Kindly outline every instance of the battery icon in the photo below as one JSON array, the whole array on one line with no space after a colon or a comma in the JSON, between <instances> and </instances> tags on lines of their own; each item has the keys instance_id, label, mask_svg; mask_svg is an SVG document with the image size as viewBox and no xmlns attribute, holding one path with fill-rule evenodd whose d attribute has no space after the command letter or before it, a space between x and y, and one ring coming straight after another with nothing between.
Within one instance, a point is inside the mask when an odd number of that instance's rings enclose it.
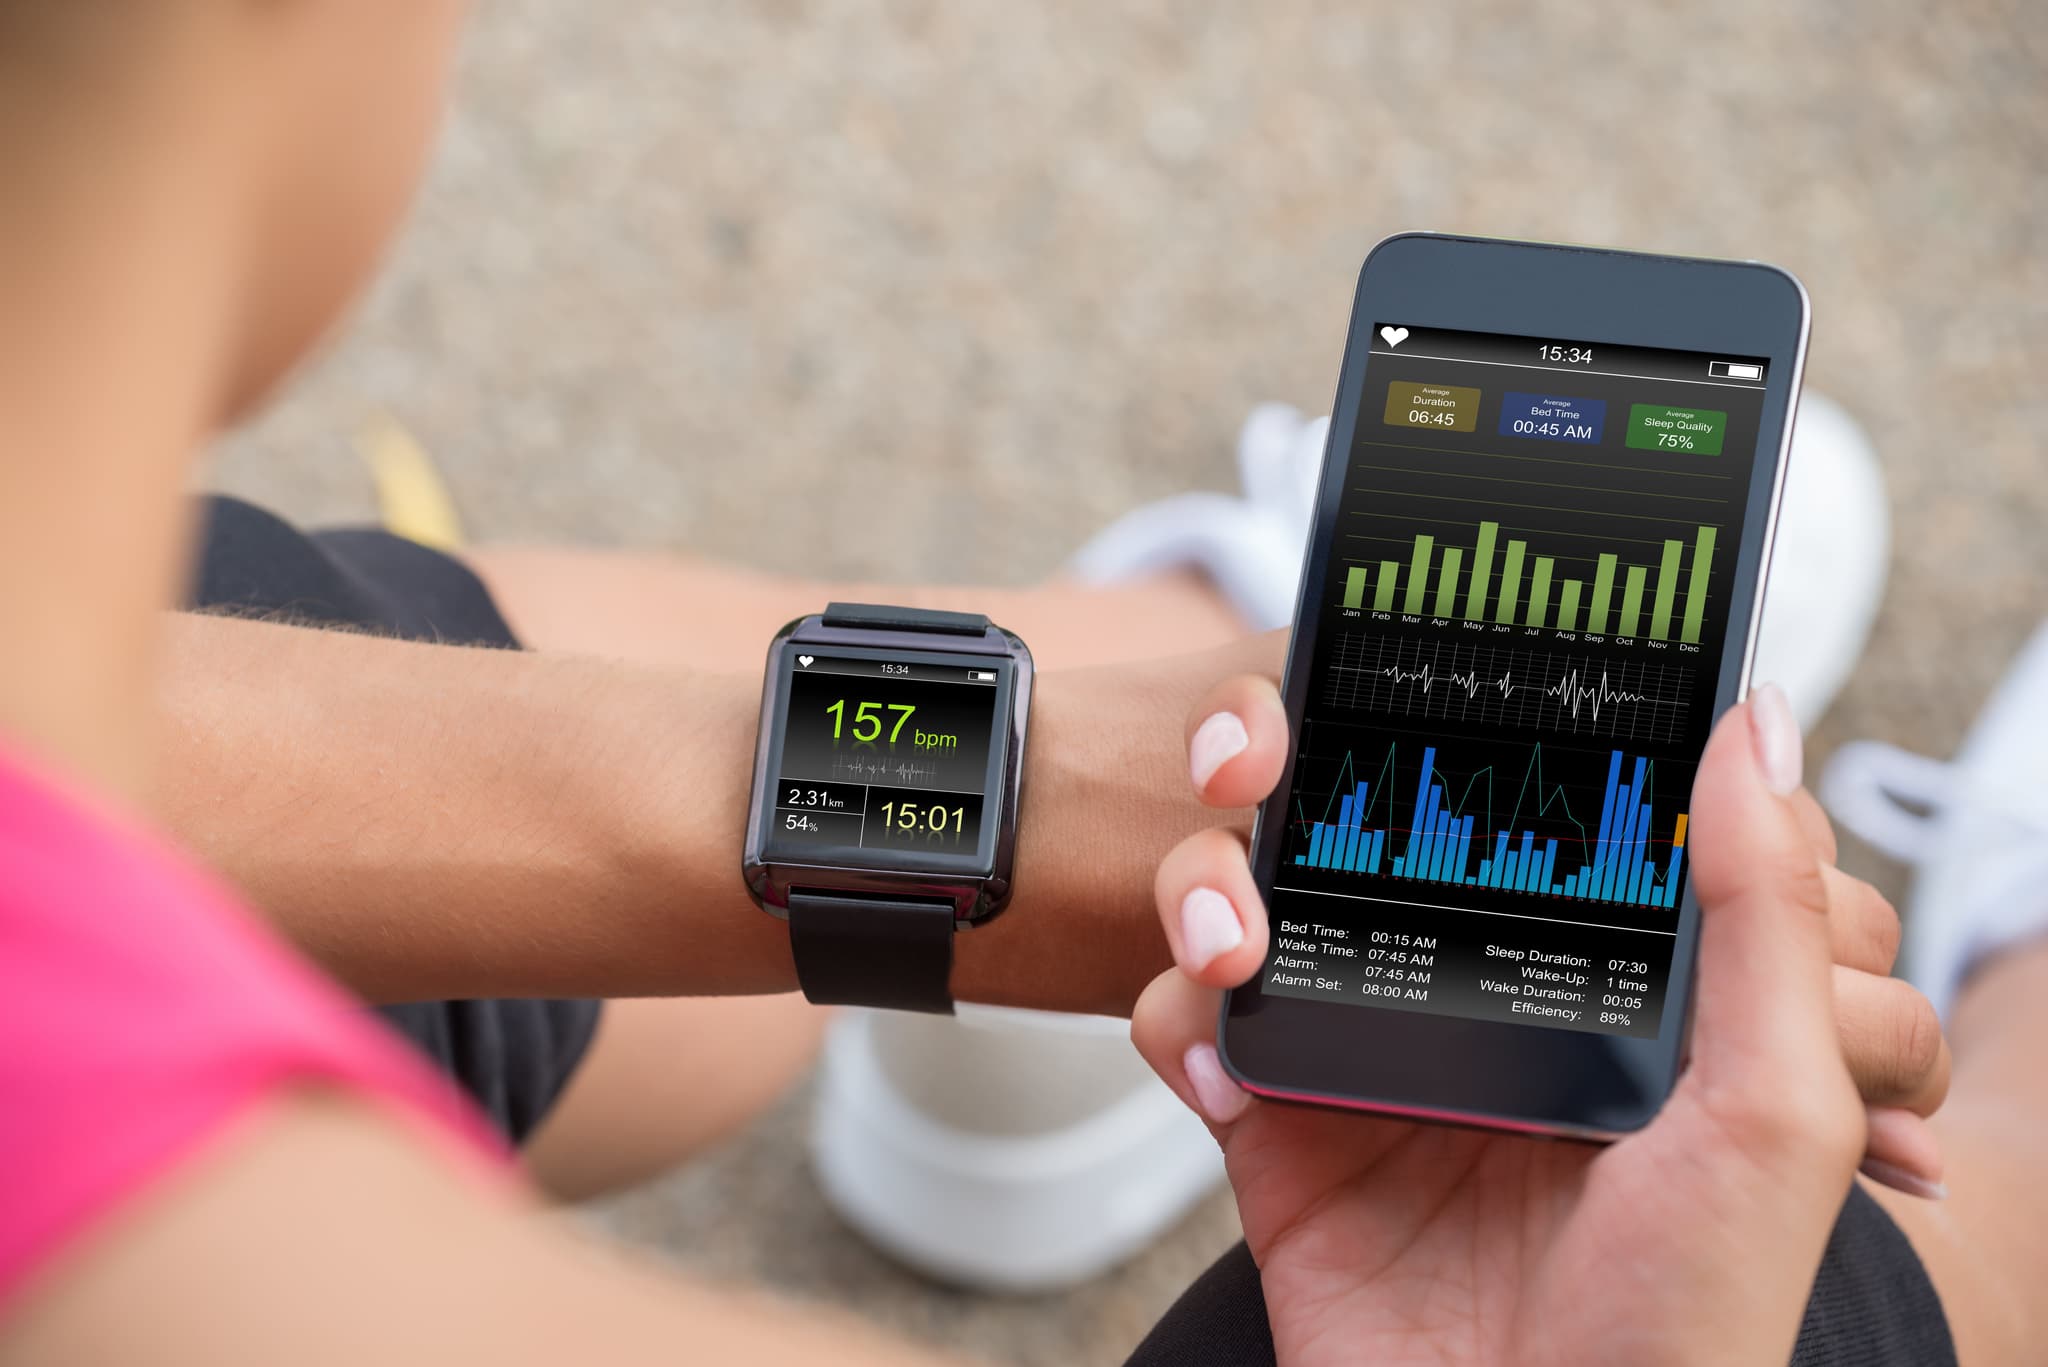
<instances>
[{"instance_id":1,"label":"battery icon","mask_svg":"<svg viewBox=\"0 0 2048 1367\"><path fill-rule=\"evenodd\" d=\"M1723 361L1715 361L1709 363L1709 373L1712 377L1754 381L1762 381L1765 368L1760 364Z\"/></svg>"},{"instance_id":2,"label":"battery icon","mask_svg":"<svg viewBox=\"0 0 2048 1367\"><path fill-rule=\"evenodd\" d=\"M971 681L994 683L997 679L996 671L991 670L969 669L968 676Z\"/></svg>"}]
</instances>

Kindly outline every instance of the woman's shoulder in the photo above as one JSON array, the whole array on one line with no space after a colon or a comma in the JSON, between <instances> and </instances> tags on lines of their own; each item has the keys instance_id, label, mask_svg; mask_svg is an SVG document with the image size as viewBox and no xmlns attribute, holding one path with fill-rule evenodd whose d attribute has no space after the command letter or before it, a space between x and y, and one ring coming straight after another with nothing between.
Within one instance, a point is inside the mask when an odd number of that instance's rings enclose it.
<instances>
[{"instance_id":1,"label":"woman's shoulder","mask_svg":"<svg viewBox=\"0 0 2048 1367\"><path fill-rule=\"evenodd\" d=\"M198 1151L253 1103L292 1083L317 1080L383 1097L487 1150L496 1146L460 1097L352 999L278 938L227 889L126 814L0 746L0 1309L24 1278L93 1222Z\"/></svg>"}]
</instances>

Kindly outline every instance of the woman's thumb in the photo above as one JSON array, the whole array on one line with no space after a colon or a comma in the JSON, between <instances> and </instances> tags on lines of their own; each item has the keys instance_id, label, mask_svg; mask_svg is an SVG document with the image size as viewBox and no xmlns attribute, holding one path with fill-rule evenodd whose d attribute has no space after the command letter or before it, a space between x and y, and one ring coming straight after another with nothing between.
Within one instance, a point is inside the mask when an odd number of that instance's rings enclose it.
<instances>
[{"instance_id":1,"label":"woman's thumb","mask_svg":"<svg viewBox=\"0 0 2048 1367\"><path fill-rule=\"evenodd\" d=\"M1800 784L1801 744L1797 727L1781 690L1766 684L1721 719L1706 748L1693 790L1689 821L1693 886L1701 912L1701 943L1692 1056L1704 1080L1765 1088L1818 1082L1814 1069L1843 1070L1833 1013L1826 888L1820 863L1788 799Z\"/></svg>"}]
</instances>

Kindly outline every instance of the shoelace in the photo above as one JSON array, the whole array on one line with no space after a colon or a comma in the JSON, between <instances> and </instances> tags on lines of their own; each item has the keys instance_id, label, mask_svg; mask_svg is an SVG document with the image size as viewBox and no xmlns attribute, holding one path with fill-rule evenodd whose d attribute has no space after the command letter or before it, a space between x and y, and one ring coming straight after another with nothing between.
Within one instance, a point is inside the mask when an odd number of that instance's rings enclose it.
<instances>
[{"instance_id":1,"label":"shoelace","mask_svg":"<svg viewBox=\"0 0 2048 1367\"><path fill-rule=\"evenodd\" d=\"M1955 799L1954 772L1950 764L1879 741L1857 741L1840 747L1828 766L1819 791L1822 802L1838 821L1861 839L1903 863L1919 864L1930 850L1941 816Z\"/></svg>"},{"instance_id":2,"label":"shoelace","mask_svg":"<svg viewBox=\"0 0 2048 1367\"><path fill-rule=\"evenodd\" d=\"M1297 525L1305 536L1310 519L1328 433L1329 417L1309 419L1291 405L1270 402L1260 404L1248 415L1240 431L1237 452L1240 481L1246 500Z\"/></svg>"},{"instance_id":3,"label":"shoelace","mask_svg":"<svg viewBox=\"0 0 2048 1367\"><path fill-rule=\"evenodd\" d=\"M1204 571L1245 622L1260 630L1283 626L1290 620L1307 531L1327 438L1328 419L1304 420L1298 410L1277 403L1257 407L1241 429L1237 452L1242 495L1203 490L1178 494L1132 509L1081 547L1069 561L1069 571L1082 581L1106 583L1185 566Z\"/></svg>"},{"instance_id":4,"label":"shoelace","mask_svg":"<svg viewBox=\"0 0 2048 1367\"><path fill-rule=\"evenodd\" d=\"M1831 813L1860 839L1907 865L1924 864L1942 839L1944 827L1958 818L1965 801L1959 794L1954 765L1877 741L1853 742L1839 749L1823 777L1820 796ZM1971 896L2037 905L2048 882L2048 824L2006 802L1970 801L1967 818L1973 837L2015 855L2002 860L1995 876Z\"/></svg>"},{"instance_id":5,"label":"shoelace","mask_svg":"<svg viewBox=\"0 0 2048 1367\"><path fill-rule=\"evenodd\" d=\"M2048 887L2048 827L2013 803L1960 794L1955 766L1878 742L1857 742L1839 750L1820 783L1822 799L1841 824L1875 847L1910 865L1925 863L1959 820L1968 822L1964 837L1999 855L1961 870L1967 876L1945 888L1948 904L1923 907L1909 925L1902 969L1946 1017L1963 983L1976 965L2014 942L2041 937L2044 928L2043 889Z\"/></svg>"}]
</instances>

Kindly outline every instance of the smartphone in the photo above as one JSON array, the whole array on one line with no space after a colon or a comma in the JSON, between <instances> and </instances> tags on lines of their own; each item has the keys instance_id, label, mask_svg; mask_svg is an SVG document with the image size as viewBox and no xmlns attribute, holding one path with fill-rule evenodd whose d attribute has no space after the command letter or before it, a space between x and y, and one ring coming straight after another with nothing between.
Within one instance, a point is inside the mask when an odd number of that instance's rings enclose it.
<instances>
[{"instance_id":1,"label":"smartphone","mask_svg":"<svg viewBox=\"0 0 2048 1367\"><path fill-rule=\"evenodd\" d=\"M1810 322L1805 290L1790 273L1762 264L1428 234L1401 234L1375 246L1359 278L1283 687L1294 744L1287 772L1257 817L1251 860L1272 928L1263 970L1227 998L1218 1040L1227 1070L1259 1096L1486 1127L1599 1140L1641 1128L1670 1094L1683 1061L1699 914L1688 884L1686 806L1712 722L1745 693Z\"/></svg>"}]
</instances>

